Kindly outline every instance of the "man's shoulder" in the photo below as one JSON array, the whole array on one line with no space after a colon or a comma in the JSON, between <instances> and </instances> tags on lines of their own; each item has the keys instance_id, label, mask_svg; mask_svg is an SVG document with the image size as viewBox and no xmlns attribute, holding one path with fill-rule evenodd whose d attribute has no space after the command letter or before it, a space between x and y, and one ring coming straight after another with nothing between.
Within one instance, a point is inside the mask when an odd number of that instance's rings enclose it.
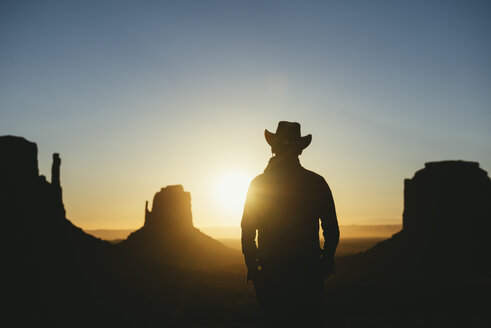
<instances>
[{"instance_id":1,"label":"man's shoulder","mask_svg":"<svg viewBox=\"0 0 491 328\"><path fill-rule=\"evenodd\" d=\"M327 183L323 176L312 171L304 168L302 166L305 175L307 176L314 181L318 183L326 184Z\"/></svg>"},{"instance_id":2,"label":"man's shoulder","mask_svg":"<svg viewBox=\"0 0 491 328\"><path fill-rule=\"evenodd\" d=\"M265 176L263 172L262 174L260 174L253 178L250 183L251 186L259 183L265 179Z\"/></svg>"}]
</instances>

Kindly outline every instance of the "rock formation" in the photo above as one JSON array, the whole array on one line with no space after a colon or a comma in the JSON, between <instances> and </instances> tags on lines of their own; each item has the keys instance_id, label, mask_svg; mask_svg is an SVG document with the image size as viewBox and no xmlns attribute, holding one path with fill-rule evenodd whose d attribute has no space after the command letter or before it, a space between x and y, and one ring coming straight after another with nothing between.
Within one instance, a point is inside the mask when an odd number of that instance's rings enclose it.
<instances>
[{"instance_id":1,"label":"rock formation","mask_svg":"<svg viewBox=\"0 0 491 328\"><path fill-rule=\"evenodd\" d=\"M148 202L146 202L145 215L145 225L150 229L155 229L160 230L165 229L170 230L175 229L188 230L193 227L192 221L191 202L191 197L189 192L185 192L182 185L172 185L161 189L160 191L156 193L153 199L153 203L152 212L148 211Z\"/></svg>"},{"instance_id":2,"label":"rock formation","mask_svg":"<svg viewBox=\"0 0 491 328\"><path fill-rule=\"evenodd\" d=\"M37 152L37 145L21 137L7 135L9 136L0 136L0 151L2 155L2 161L0 161L0 174L2 179L12 184L28 183L37 179L39 175L38 169Z\"/></svg>"},{"instance_id":3,"label":"rock formation","mask_svg":"<svg viewBox=\"0 0 491 328\"><path fill-rule=\"evenodd\" d=\"M22 235L22 239L33 241L41 239L47 240L41 246L55 243L62 240L67 241L69 237L80 238L92 241L99 241L86 234L66 219L64 206L62 200L60 180L60 168L61 160L58 153L53 155L52 182L48 182L44 176L38 174L37 145L21 137L9 136L0 136L0 151L2 158L0 169L0 174L2 202L1 210L4 221L11 229L20 235L13 234L9 237L17 240Z\"/></svg>"},{"instance_id":4,"label":"rock formation","mask_svg":"<svg viewBox=\"0 0 491 328\"><path fill-rule=\"evenodd\" d=\"M242 259L239 252L227 247L203 233L194 227L192 222L191 201L190 193L185 191L181 185L173 185L161 189L153 198L152 210L148 211L148 201L145 207L145 222L143 227L128 236L126 240L117 245L122 251L183 268L200 269L216 269L223 266L240 263Z\"/></svg>"},{"instance_id":5,"label":"rock formation","mask_svg":"<svg viewBox=\"0 0 491 328\"><path fill-rule=\"evenodd\" d=\"M487 259L491 251L491 240L488 235L491 227L491 181L486 171L482 170L477 162L455 161L427 162L424 169L417 171L412 179L406 179L404 183L404 197L403 230L391 238L378 244L360 257L370 261L374 260L386 269L396 268L406 272L416 272L422 274L430 272L437 274L460 275L481 273L486 275L490 273L490 265Z\"/></svg>"},{"instance_id":6,"label":"rock formation","mask_svg":"<svg viewBox=\"0 0 491 328\"><path fill-rule=\"evenodd\" d=\"M482 170L477 162L453 161L425 163L425 168L417 172L413 178L405 180L404 197L403 229L402 234L413 240L420 239L431 245L432 252L438 253L450 253L455 257L467 257L472 254L485 255L481 252L491 250L488 234L491 227L491 181L486 171Z\"/></svg>"},{"instance_id":7,"label":"rock formation","mask_svg":"<svg viewBox=\"0 0 491 328\"><path fill-rule=\"evenodd\" d=\"M8 300L10 308L7 312L14 317L17 326L28 326L29 321L41 316L49 323L58 314L53 307L60 306L61 299L69 309L82 296L74 291L88 271L95 267L94 263L103 258L110 244L88 235L66 219L61 194L61 187L59 181L60 157L55 153L52 171L52 183L47 182L45 177L38 174L37 145L21 137L7 136L0 136L0 153L2 157L0 164L0 215L2 219L3 243L2 261L7 283L4 292L4 298Z\"/></svg>"}]
</instances>

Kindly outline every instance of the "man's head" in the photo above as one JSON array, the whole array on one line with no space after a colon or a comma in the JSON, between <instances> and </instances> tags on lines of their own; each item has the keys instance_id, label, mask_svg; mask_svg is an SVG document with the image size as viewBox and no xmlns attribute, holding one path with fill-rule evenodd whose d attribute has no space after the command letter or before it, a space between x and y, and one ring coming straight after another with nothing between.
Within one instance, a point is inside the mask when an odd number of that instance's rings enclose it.
<instances>
[{"instance_id":1,"label":"man's head","mask_svg":"<svg viewBox=\"0 0 491 328\"><path fill-rule=\"evenodd\" d=\"M266 140L271 147L273 152L277 155L283 155L288 154L297 156L301 154L303 149L304 149L310 144L312 137L310 134L302 137L300 131L300 124L296 122L279 121L277 129L275 134L265 129L265 136Z\"/></svg>"}]
</instances>

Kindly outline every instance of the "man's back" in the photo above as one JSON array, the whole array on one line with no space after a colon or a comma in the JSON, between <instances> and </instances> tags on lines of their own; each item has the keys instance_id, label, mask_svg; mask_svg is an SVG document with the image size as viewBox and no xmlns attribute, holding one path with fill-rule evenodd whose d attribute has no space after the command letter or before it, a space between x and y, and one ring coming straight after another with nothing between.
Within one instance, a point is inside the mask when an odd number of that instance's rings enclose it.
<instances>
[{"instance_id":1,"label":"man's back","mask_svg":"<svg viewBox=\"0 0 491 328\"><path fill-rule=\"evenodd\" d=\"M283 163L273 158L264 173L255 178L251 183L242 223L242 230L247 233L243 238L244 248L254 248L255 244L250 243L258 230L258 259L286 259L318 259L321 253L319 241L319 219L323 217L325 221L324 228L332 230L332 238L336 238L337 224L333 222L332 227L328 226L327 216L335 216L334 206L330 190L326 182L321 176L303 168L297 160Z\"/></svg>"}]
</instances>

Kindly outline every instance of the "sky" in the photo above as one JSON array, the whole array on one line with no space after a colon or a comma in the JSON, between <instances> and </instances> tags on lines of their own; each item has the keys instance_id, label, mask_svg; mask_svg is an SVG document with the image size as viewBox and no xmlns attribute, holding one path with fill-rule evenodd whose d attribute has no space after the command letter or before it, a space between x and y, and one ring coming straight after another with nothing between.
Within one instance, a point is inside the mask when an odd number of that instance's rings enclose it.
<instances>
[{"instance_id":1,"label":"sky","mask_svg":"<svg viewBox=\"0 0 491 328\"><path fill-rule=\"evenodd\" d=\"M426 162L459 159L479 162L482 169L491 171L491 1L97 1L0 1L0 135L21 135L38 144L40 172L50 178L51 153L61 153L61 179L68 219L84 229L114 229L137 228L143 224L145 199L151 201L155 192L166 185L181 184L191 193L194 224L199 227L239 225L247 183L264 169L272 153L264 139L264 128L274 132L280 120L301 122L303 135L312 134L312 142L300 157L303 166L324 176L332 189L340 224L361 223L379 219L402 220L404 178L411 178Z\"/></svg>"}]
</instances>

